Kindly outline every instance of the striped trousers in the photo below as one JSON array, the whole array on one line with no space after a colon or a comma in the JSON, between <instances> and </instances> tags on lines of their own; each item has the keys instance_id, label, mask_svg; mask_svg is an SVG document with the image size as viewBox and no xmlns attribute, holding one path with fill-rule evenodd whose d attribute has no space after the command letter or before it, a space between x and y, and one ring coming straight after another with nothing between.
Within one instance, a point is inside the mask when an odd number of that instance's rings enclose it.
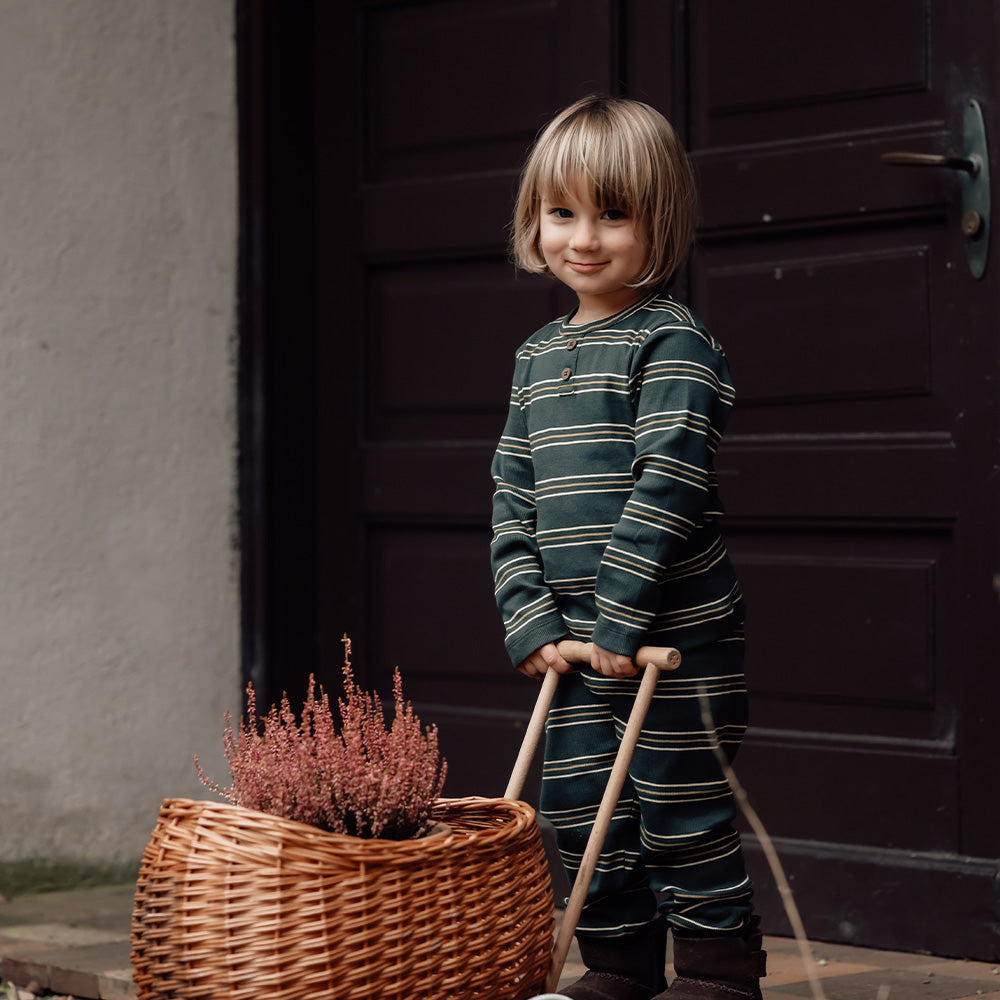
<instances>
[{"instance_id":1,"label":"striped trousers","mask_svg":"<svg viewBox=\"0 0 1000 1000\"><path fill-rule=\"evenodd\" d=\"M747 697L743 669L743 635L685 653L680 669L662 673L588 893L578 929L581 934L608 937L632 933L647 925L661 909L675 933L693 937L744 933L752 915L750 879L747 875L738 834L734 827L735 803L703 725L699 690L706 692L719 742L732 761L747 726ZM575 878L641 678L610 679L587 667L561 678L548 720L540 809L555 828L558 848L571 881Z\"/></svg>"}]
</instances>

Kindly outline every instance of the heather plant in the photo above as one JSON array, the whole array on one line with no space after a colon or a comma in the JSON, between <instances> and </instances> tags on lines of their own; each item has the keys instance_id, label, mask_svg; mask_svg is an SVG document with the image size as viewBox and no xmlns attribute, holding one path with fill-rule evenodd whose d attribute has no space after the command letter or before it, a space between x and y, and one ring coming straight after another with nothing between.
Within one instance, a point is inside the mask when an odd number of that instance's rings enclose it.
<instances>
[{"instance_id":1,"label":"heather plant","mask_svg":"<svg viewBox=\"0 0 1000 1000\"><path fill-rule=\"evenodd\" d=\"M227 713L223 744L233 783L223 789L205 775L196 757L195 763L202 782L234 804L313 825L321 829L363 838L406 839L423 835L430 825L431 806L442 790L447 767L439 752L437 728L422 726L410 703L403 700L401 675L397 667L393 677L394 719L388 726L378 695L360 690L352 673L350 641L345 635L344 697L339 700L340 730L336 727L328 696L311 675L300 720L291 709L287 695L261 719L257 718L255 693L251 682L247 688L247 712L234 733L231 716Z\"/></svg>"}]
</instances>

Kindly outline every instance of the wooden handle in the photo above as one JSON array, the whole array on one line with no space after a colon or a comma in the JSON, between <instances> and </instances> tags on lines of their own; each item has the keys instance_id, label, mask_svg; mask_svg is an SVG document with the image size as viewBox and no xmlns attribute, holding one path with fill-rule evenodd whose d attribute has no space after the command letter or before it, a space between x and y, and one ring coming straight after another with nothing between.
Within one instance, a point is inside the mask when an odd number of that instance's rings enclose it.
<instances>
[{"instance_id":1,"label":"wooden handle","mask_svg":"<svg viewBox=\"0 0 1000 1000\"><path fill-rule=\"evenodd\" d=\"M544 678L503 798L519 799L535 753L544 731L544 726L560 676L555 670L548 670ZM660 670L676 670L681 662L681 654L673 647L660 647L644 646L639 649L634 658L636 665L645 668L653 666ZM590 663L592 644L569 639L558 642L557 648L561 656L569 663Z\"/></svg>"},{"instance_id":2,"label":"wooden handle","mask_svg":"<svg viewBox=\"0 0 1000 1000\"><path fill-rule=\"evenodd\" d=\"M546 986L549 991L555 991L566 960L582 910L628 771L661 671L677 669L681 662L681 654L673 647L646 647L639 648L632 661L645 670L591 833L552 952ZM560 676L558 672L550 669L545 675L514 766L504 797L516 800L520 795L538 745ZM560 655L570 663L589 663L593 644L572 640L564 640L556 644Z\"/></svg>"},{"instance_id":3,"label":"wooden handle","mask_svg":"<svg viewBox=\"0 0 1000 1000\"><path fill-rule=\"evenodd\" d=\"M556 670L548 670L545 675L515 763L503 798L519 799L532 761L543 731L546 719L560 676Z\"/></svg>"},{"instance_id":4,"label":"wooden handle","mask_svg":"<svg viewBox=\"0 0 1000 1000\"><path fill-rule=\"evenodd\" d=\"M662 670L675 670L680 666L681 658L679 651L671 647L662 647L644 646L637 650L633 660L636 665L643 668L653 665ZM569 639L558 642L557 648L561 656L570 663L590 663L592 644Z\"/></svg>"},{"instance_id":5,"label":"wooden handle","mask_svg":"<svg viewBox=\"0 0 1000 1000\"><path fill-rule=\"evenodd\" d=\"M659 679L660 669L655 663L647 665L598 811L552 952L546 983L546 990L555 991L567 957L588 890L598 863L606 836L626 778L633 754ZM677 650L667 650L678 655Z\"/></svg>"}]
</instances>

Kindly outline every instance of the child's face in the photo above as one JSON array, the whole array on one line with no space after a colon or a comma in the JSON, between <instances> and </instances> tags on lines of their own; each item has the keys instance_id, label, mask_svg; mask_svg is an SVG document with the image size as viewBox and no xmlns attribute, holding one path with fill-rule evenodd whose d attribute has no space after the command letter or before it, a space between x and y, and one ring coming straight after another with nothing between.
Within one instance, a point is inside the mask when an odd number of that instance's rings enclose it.
<instances>
[{"instance_id":1,"label":"child's face","mask_svg":"<svg viewBox=\"0 0 1000 1000\"><path fill-rule=\"evenodd\" d=\"M577 294L580 306L574 318L575 323L590 322L610 316L636 302L646 294L646 290L627 286L638 279L649 264L649 248L644 228L619 209L600 207L578 186L573 193L561 198L544 195L541 204L539 243L542 255L551 273Z\"/></svg>"}]
</instances>

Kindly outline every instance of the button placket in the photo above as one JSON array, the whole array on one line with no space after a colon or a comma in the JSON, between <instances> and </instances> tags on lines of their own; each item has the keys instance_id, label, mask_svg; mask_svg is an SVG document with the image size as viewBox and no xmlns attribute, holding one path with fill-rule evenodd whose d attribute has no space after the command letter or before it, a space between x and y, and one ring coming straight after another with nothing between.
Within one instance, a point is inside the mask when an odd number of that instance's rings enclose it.
<instances>
[{"instance_id":1,"label":"button placket","mask_svg":"<svg viewBox=\"0 0 1000 1000\"><path fill-rule=\"evenodd\" d=\"M560 377L562 384L560 391L560 395L569 395L574 392L574 388L572 380L574 372L574 368L568 365L561 370ZM580 345L580 339L576 337L570 337L566 342L565 347L566 351L570 353L574 352Z\"/></svg>"}]
</instances>

